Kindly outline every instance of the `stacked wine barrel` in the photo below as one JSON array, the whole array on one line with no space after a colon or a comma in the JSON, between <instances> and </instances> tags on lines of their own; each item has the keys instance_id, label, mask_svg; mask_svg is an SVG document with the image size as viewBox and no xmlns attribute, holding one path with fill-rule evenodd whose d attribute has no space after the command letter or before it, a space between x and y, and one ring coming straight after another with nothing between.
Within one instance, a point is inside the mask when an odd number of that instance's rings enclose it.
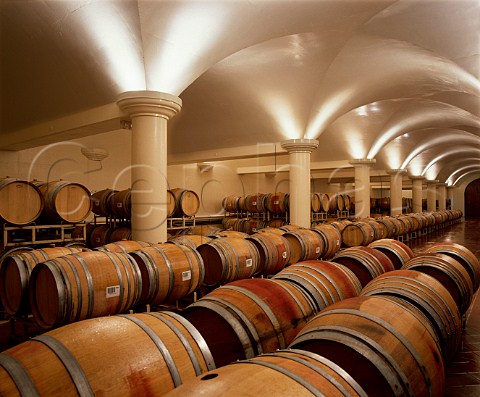
<instances>
[{"instance_id":1,"label":"stacked wine barrel","mask_svg":"<svg viewBox=\"0 0 480 397\"><path fill-rule=\"evenodd\" d=\"M141 281L142 289L122 294L153 302L168 300L169 293L179 290L188 291L203 278L200 270L195 277L191 265L195 259L203 261L205 280L210 264L236 251L233 270L214 266L214 274L228 277L217 283L222 284L177 314L168 311L87 319L53 330L0 354L0 394L37 392L52 395L65 394L66 390L90 390L91 394L118 395L147 394L178 396L203 395L248 395L265 392L284 395L341 395L378 396L442 396L444 391L444 364L451 360L458 346L462 330L462 316L467 310L480 283L480 265L477 258L466 248L454 243L439 243L416 255L402 242L391 239L379 239L369 244L336 251L331 261L308 259L291 260L294 249L306 256L325 251L315 234L294 232L304 230L319 234L313 230L290 227L281 234L270 230L247 237L210 237L208 241L179 241L153 246L144 244L124 243L92 252L70 254L45 263L56 261L55 266L46 267L62 276L69 273L75 258L85 258L93 252L111 253L117 250L133 259L129 262L139 269L137 280ZM250 266L258 276L264 268L270 278L243 276L245 269L239 265L257 252L257 263ZM169 274L174 255L187 258L183 264ZM174 278L180 285L162 288L160 281ZM80 304L72 302L66 312L79 313ZM51 283L56 276L41 272L40 277ZM311 245L305 244L304 233L314 241ZM59 264L68 260L70 265L61 270ZM232 273L247 278L230 280ZM52 320L58 311L44 316ZM112 306L119 307L122 303L117 299ZM31 272L43 267L40 262ZM162 278L162 266L168 274ZM290 240L298 245L293 249Z\"/></svg>"}]
</instances>

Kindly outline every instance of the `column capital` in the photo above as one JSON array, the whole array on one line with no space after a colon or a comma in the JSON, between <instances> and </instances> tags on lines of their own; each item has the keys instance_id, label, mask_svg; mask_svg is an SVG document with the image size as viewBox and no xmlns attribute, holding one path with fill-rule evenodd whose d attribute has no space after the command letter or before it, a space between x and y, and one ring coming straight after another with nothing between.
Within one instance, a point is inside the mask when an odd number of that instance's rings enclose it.
<instances>
[{"instance_id":1,"label":"column capital","mask_svg":"<svg viewBox=\"0 0 480 397\"><path fill-rule=\"evenodd\" d=\"M171 94L155 91L128 91L119 95L118 99L116 103L122 111L126 112L130 117L145 116L161 117L168 120L177 114L181 110L182 104L182 100L178 97Z\"/></svg>"},{"instance_id":2,"label":"column capital","mask_svg":"<svg viewBox=\"0 0 480 397\"><path fill-rule=\"evenodd\" d=\"M439 182L439 180L426 180L427 185L437 185Z\"/></svg>"},{"instance_id":3,"label":"column capital","mask_svg":"<svg viewBox=\"0 0 480 397\"><path fill-rule=\"evenodd\" d=\"M281 147L289 152L301 152L310 153L318 147L319 141L315 139L290 139L281 142Z\"/></svg>"},{"instance_id":4,"label":"column capital","mask_svg":"<svg viewBox=\"0 0 480 397\"><path fill-rule=\"evenodd\" d=\"M445 187L448 185L444 182L437 182L437 187Z\"/></svg>"},{"instance_id":5,"label":"column capital","mask_svg":"<svg viewBox=\"0 0 480 397\"><path fill-rule=\"evenodd\" d=\"M353 159L349 160L349 163L355 167L356 166L371 166L375 164L376 163L376 159L371 159L363 158L361 159Z\"/></svg>"},{"instance_id":6,"label":"column capital","mask_svg":"<svg viewBox=\"0 0 480 397\"><path fill-rule=\"evenodd\" d=\"M387 169L386 172L389 175L394 176L398 175L402 175L406 174L407 170L405 169Z\"/></svg>"},{"instance_id":7,"label":"column capital","mask_svg":"<svg viewBox=\"0 0 480 397\"><path fill-rule=\"evenodd\" d=\"M416 175L409 175L409 179L414 180L423 180L421 181L425 180L425 177L424 176Z\"/></svg>"}]
</instances>

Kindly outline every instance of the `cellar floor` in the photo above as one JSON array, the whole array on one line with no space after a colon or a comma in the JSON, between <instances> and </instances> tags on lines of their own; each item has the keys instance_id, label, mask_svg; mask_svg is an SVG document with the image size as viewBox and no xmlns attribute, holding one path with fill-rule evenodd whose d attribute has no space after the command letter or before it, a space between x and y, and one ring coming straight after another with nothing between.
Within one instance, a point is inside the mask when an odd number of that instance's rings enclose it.
<instances>
[{"instance_id":1,"label":"cellar floor","mask_svg":"<svg viewBox=\"0 0 480 397\"><path fill-rule=\"evenodd\" d=\"M472 304L466 314L466 324L461 343L457 352L452 362L446 365L446 388L445 397L476 397L480 396L480 299L476 293ZM440 231L429 234L425 237L414 239L406 243L411 247L414 252L420 252L430 245L436 242L447 241L455 242L464 246L471 250L480 260L480 218L467 218L462 222L447 227Z\"/></svg>"}]
</instances>

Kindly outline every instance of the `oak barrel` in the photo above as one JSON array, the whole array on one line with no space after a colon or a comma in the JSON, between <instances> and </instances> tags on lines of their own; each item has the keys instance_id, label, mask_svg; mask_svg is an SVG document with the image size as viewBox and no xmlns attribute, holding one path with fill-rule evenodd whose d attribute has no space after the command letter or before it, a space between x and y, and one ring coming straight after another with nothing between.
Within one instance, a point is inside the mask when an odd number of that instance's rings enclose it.
<instances>
[{"instance_id":1,"label":"oak barrel","mask_svg":"<svg viewBox=\"0 0 480 397\"><path fill-rule=\"evenodd\" d=\"M363 296L344 300L328 307L310 321L300 332L289 347L308 351L321 355L334 362L352 376L365 391L369 397L406 396L443 396L445 382L444 365L434 332L429 324L415 308L408 309L394 301L380 297Z\"/></svg>"},{"instance_id":2,"label":"oak barrel","mask_svg":"<svg viewBox=\"0 0 480 397\"><path fill-rule=\"evenodd\" d=\"M29 291L29 301L35 320L41 327L48 328L57 326L90 318L120 313L132 307L137 303L141 290L141 279L139 270L136 264L128 254L99 251L90 251L71 254L37 264L31 272Z\"/></svg>"},{"instance_id":3,"label":"oak barrel","mask_svg":"<svg viewBox=\"0 0 480 397\"><path fill-rule=\"evenodd\" d=\"M29 313L28 290L30 275L34 267L39 263L51 259L74 253L81 252L83 248L67 247L48 247L41 249L29 250L21 252L15 251L5 257L0 267L0 297L6 313L10 315Z\"/></svg>"},{"instance_id":4,"label":"oak barrel","mask_svg":"<svg viewBox=\"0 0 480 397\"><path fill-rule=\"evenodd\" d=\"M319 234L323 239L324 245L324 249L322 255L323 258L326 259L333 257L339 250L342 244L341 233L338 228L332 225L328 224L320 224L312 228L312 230Z\"/></svg>"},{"instance_id":5,"label":"oak barrel","mask_svg":"<svg viewBox=\"0 0 480 397\"><path fill-rule=\"evenodd\" d=\"M5 396L15 395L60 397L81 395L86 396L107 396L128 397L132 396L163 395L183 383L215 368L215 364L203 338L191 324L176 313L166 311L162 312L112 316L91 319L68 325L48 332L0 353L0 395Z\"/></svg>"},{"instance_id":6,"label":"oak barrel","mask_svg":"<svg viewBox=\"0 0 480 397\"><path fill-rule=\"evenodd\" d=\"M195 327L205 339L208 346L218 367L228 364L238 359L252 358L256 355L281 349L286 347L313 314L313 309L302 293L295 287L288 284L267 279L238 280L218 288L198 300L186 308L182 313Z\"/></svg>"},{"instance_id":7,"label":"oak barrel","mask_svg":"<svg viewBox=\"0 0 480 397\"><path fill-rule=\"evenodd\" d=\"M0 220L14 225L25 225L35 221L41 214L44 207L44 202L42 194L36 186L30 182L14 178L7 177L5 178L0 178Z\"/></svg>"},{"instance_id":8,"label":"oak barrel","mask_svg":"<svg viewBox=\"0 0 480 397\"><path fill-rule=\"evenodd\" d=\"M164 243L142 248L130 253L131 256L136 262L141 274L142 288L138 303L141 304L147 304L158 305L166 303L173 303L177 300L186 296L194 291L202 284L205 273L204 263L201 257L195 249L182 245Z\"/></svg>"},{"instance_id":9,"label":"oak barrel","mask_svg":"<svg viewBox=\"0 0 480 397\"><path fill-rule=\"evenodd\" d=\"M368 245L371 248L378 250L388 256L391 261L396 269L400 269L406 262L414 257L413 251L404 243L400 241L393 239L388 239L384 238L373 242Z\"/></svg>"},{"instance_id":10,"label":"oak barrel","mask_svg":"<svg viewBox=\"0 0 480 397\"><path fill-rule=\"evenodd\" d=\"M113 195L117 191L107 188L102 190L92 193L91 197L92 205L92 211L97 215L106 217L112 215L111 210L111 200Z\"/></svg>"},{"instance_id":11,"label":"oak barrel","mask_svg":"<svg viewBox=\"0 0 480 397\"><path fill-rule=\"evenodd\" d=\"M315 259L322 257L325 248L324 241L321 235L313 230L300 228L296 229L293 229L282 235L286 238L290 246L291 254L291 263L295 263L306 260Z\"/></svg>"},{"instance_id":12,"label":"oak barrel","mask_svg":"<svg viewBox=\"0 0 480 397\"><path fill-rule=\"evenodd\" d=\"M112 195L110 201L110 210L111 214L115 217L121 218L125 218L129 219L131 216L131 190L132 189L128 188L120 191L115 191Z\"/></svg>"},{"instance_id":13,"label":"oak barrel","mask_svg":"<svg viewBox=\"0 0 480 397\"><path fill-rule=\"evenodd\" d=\"M273 233L257 233L247 238L250 241L256 246L259 254L259 262L256 274L268 275L272 275L277 273L290 263L291 254L290 251L290 246L288 240L281 235Z\"/></svg>"},{"instance_id":14,"label":"oak barrel","mask_svg":"<svg viewBox=\"0 0 480 397\"><path fill-rule=\"evenodd\" d=\"M174 217L189 217L195 215L198 211L200 207L200 201L198 195L194 191L185 189L177 188L169 189L175 198L175 210L173 214Z\"/></svg>"},{"instance_id":15,"label":"oak barrel","mask_svg":"<svg viewBox=\"0 0 480 397\"><path fill-rule=\"evenodd\" d=\"M146 242L135 240L120 240L97 247L96 250L120 253L127 253L138 250L144 247L150 246L152 244Z\"/></svg>"},{"instance_id":16,"label":"oak barrel","mask_svg":"<svg viewBox=\"0 0 480 397\"><path fill-rule=\"evenodd\" d=\"M344 246L349 247L353 247L363 245L367 245L372 242L375 238L375 232L372 225L365 221L357 221L346 225L342 231L342 242Z\"/></svg>"}]
</instances>

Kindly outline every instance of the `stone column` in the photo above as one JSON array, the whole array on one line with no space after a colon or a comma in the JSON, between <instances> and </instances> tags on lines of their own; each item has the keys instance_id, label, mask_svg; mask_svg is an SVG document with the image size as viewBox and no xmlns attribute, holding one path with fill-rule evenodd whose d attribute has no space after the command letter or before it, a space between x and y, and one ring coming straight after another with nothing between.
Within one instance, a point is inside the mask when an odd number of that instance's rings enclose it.
<instances>
[{"instance_id":1,"label":"stone column","mask_svg":"<svg viewBox=\"0 0 480 397\"><path fill-rule=\"evenodd\" d=\"M409 176L412 181L412 211L415 213L421 213L422 211L423 186L423 180L426 179L422 176Z\"/></svg>"},{"instance_id":2,"label":"stone column","mask_svg":"<svg viewBox=\"0 0 480 397\"><path fill-rule=\"evenodd\" d=\"M439 183L437 184L438 204L438 209L441 210L446 210L446 184L444 183Z\"/></svg>"},{"instance_id":3,"label":"stone column","mask_svg":"<svg viewBox=\"0 0 480 397\"><path fill-rule=\"evenodd\" d=\"M446 188L446 192L447 200L451 201L450 202L450 209L454 209L455 208L454 197L454 193L455 187L453 186L447 186Z\"/></svg>"},{"instance_id":4,"label":"stone column","mask_svg":"<svg viewBox=\"0 0 480 397\"><path fill-rule=\"evenodd\" d=\"M390 169L386 171L389 176L390 174L390 215L393 216L402 214L402 175L406 173L406 170L402 169Z\"/></svg>"},{"instance_id":5,"label":"stone column","mask_svg":"<svg viewBox=\"0 0 480 397\"><path fill-rule=\"evenodd\" d=\"M436 206L437 194L437 186L438 180L428 180L427 183L427 211L432 212L436 211L437 210Z\"/></svg>"},{"instance_id":6,"label":"stone column","mask_svg":"<svg viewBox=\"0 0 480 397\"><path fill-rule=\"evenodd\" d=\"M153 91L131 91L120 94L117 103L121 110L128 114L132 120L132 132L131 199L132 203L131 214L132 239L154 243L165 242L167 238L167 191L168 187L167 176L167 121L181 110L182 102L180 98L170 94Z\"/></svg>"},{"instance_id":7,"label":"stone column","mask_svg":"<svg viewBox=\"0 0 480 397\"><path fill-rule=\"evenodd\" d=\"M281 142L281 147L288 151L289 155L290 175L289 173L290 193L290 223L307 228L311 228L311 206L310 165L310 158L311 152L317 148L319 143L318 140L308 139L292 139Z\"/></svg>"},{"instance_id":8,"label":"stone column","mask_svg":"<svg viewBox=\"0 0 480 397\"><path fill-rule=\"evenodd\" d=\"M374 159L353 159L349 162L355 167L355 217L360 218L365 218L370 217L370 167L377 161Z\"/></svg>"}]
</instances>

